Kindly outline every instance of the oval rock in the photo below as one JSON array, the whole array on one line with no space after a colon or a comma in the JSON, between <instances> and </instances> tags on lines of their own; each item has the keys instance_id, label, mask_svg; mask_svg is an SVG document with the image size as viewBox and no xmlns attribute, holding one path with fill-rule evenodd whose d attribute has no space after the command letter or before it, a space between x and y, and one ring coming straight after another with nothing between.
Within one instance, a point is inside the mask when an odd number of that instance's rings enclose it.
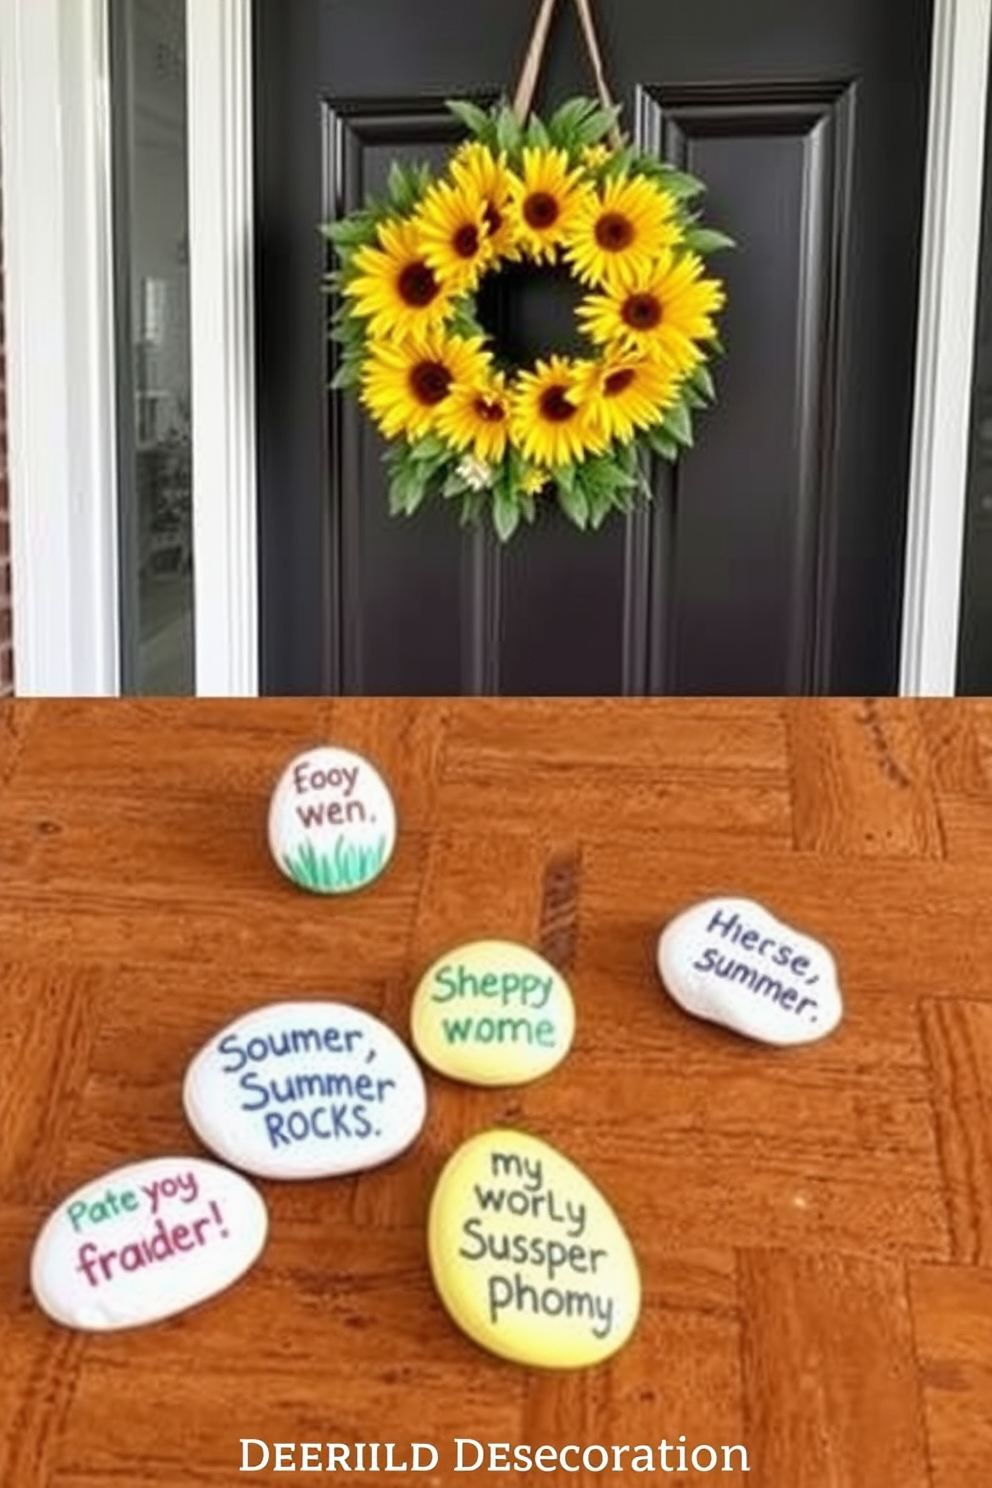
<instances>
[{"instance_id":1,"label":"oval rock","mask_svg":"<svg viewBox=\"0 0 992 1488\"><path fill-rule=\"evenodd\" d=\"M55 1321L69 1328L95 1332L125 1329L154 1323L185 1311L228 1289L252 1267L264 1248L268 1230L267 1210L261 1195L243 1177L211 1162L183 1156L150 1159L117 1169L79 1188L49 1216L38 1236L31 1260L31 1287L39 1306Z\"/></svg>"},{"instance_id":2,"label":"oval rock","mask_svg":"<svg viewBox=\"0 0 992 1488\"><path fill-rule=\"evenodd\" d=\"M359 1008L335 1002L305 1001L274 1004L249 1012L219 1032L193 1057L184 1081L183 1104L191 1126L207 1147L232 1165L258 1176L279 1179L305 1179L343 1175L382 1165L409 1147L419 1134L426 1116L426 1093L422 1071L408 1048L390 1028Z\"/></svg>"},{"instance_id":3,"label":"oval rock","mask_svg":"<svg viewBox=\"0 0 992 1488\"><path fill-rule=\"evenodd\" d=\"M660 978L671 997L686 1011L702 1019L715 1022L752 1039L779 1046L796 1045L817 1041L835 1031L844 1013L835 959L823 944L780 921L757 902L742 898L714 898L690 907L669 923L658 940L657 961Z\"/></svg>"},{"instance_id":4,"label":"oval rock","mask_svg":"<svg viewBox=\"0 0 992 1488\"><path fill-rule=\"evenodd\" d=\"M629 1340L638 1320L641 1297L639 1269L629 1239L607 1200L578 1167L541 1139L513 1130L493 1130L471 1138L449 1159L438 1180L431 1202L428 1224L428 1253L434 1284L447 1311L468 1336L488 1351L519 1364L551 1369L591 1367L614 1354Z\"/></svg>"},{"instance_id":5,"label":"oval rock","mask_svg":"<svg viewBox=\"0 0 992 1488\"><path fill-rule=\"evenodd\" d=\"M468 944L439 959L425 974L415 993L411 1014L412 1039L423 1061L453 1079L484 1086L519 1085L537 1079L557 1066L567 1056L575 1032L574 1004L567 982L553 966L529 948L508 942L490 941Z\"/></svg>"},{"instance_id":6,"label":"oval rock","mask_svg":"<svg viewBox=\"0 0 992 1488\"><path fill-rule=\"evenodd\" d=\"M283 874L300 887L316 894L337 895L353 892L371 883L385 871L394 851L397 828L395 805L384 779L367 759L344 749L321 746L298 756L286 767L275 788L269 808L268 833L270 852Z\"/></svg>"}]
</instances>

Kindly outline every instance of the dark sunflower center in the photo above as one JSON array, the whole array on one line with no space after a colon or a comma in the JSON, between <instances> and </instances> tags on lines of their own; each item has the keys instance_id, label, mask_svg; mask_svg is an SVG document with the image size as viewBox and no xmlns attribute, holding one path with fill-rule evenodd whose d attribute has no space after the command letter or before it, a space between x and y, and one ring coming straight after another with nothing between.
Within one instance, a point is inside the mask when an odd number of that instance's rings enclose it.
<instances>
[{"instance_id":1,"label":"dark sunflower center","mask_svg":"<svg viewBox=\"0 0 992 1488\"><path fill-rule=\"evenodd\" d=\"M473 224L465 224L456 231L453 241L454 252L460 257L467 260L477 257L480 246L480 234L478 228Z\"/></svg>"},{"instance_id":2,"label":"dark sunflower center","mask_svg":"<svg viewBox=\"0 0 992 1488\"><path fill-rule=\"evenodd\" d=\"M425 407L432 407L442 402L448 395L453 381L451 373L443 363L427 360L419 362L412 367L409 378L410 388L415 398Z\"/></svg>"},{"instance_id":3,"label":"dark sunflower center","mask_svg":"<svg viewBox=\"0 0 992 1488\"><path fill-rule=\"evenodd\" d=\"M473 407L477 415L482 421L495 424L504 421L506 414L505 408L499 401L486 398L481 396L475 399Z\"/></svg>"},{"instance_id":4,"label":"dark sunflower center","mask_svg":"<svg viewBox=\"0 0 992 1488\"><path fill-rule=\"evenodd\" d=\"M618 396L628 389L635 382L637 374L633 369L625 368L610 374L605 378L603 386L605 396L609 397Z\"/></svg>"},{"instance_id":5,"label":"dark sunflower center","mask_svg":"<svg viewBox=\"0 0 992 1488\"><path fill-rule=\"evenodd\" d=\"M597 220L595 228L595 239L600 248L608 252L621 252L630 246L635 238L635 228L629 218L618 212L606 212Z\"/></svg>"},{"instance_id":6,"label":"dark sunflower center","mask_svg":"<svg viewBox=\"0 0 992 1488\"><path fill-rule=\"evenodd\" d=\"M551 384L542 393L539 401L541 413L546 420L555 423L562 423L566 422L575 416L578 410L568 399L567 395L568 391L567 386Z\"/></svg>"},{"instance_id":7,"label":"dark sunflower center","mask_svg":"<svg viewBox=\"0 0 992 1488\"><path fill-rule=\"evenodd\" d=\"M626 325L637 331L645 331L653 329L659 325L662 319L663 307L657 296L649 293L638 293L628 297L624 303L622 311L622 318Z\"/></svg>"},{"instance_id":8,"label":"dark sunflower center","mask_svg":"<svg viewBox=\"0 0 992 1488\"><path fill-rule=\"evenodd\" d=\"M415 261L405 266L399 276L397 288L400 296L405 304L413 308L424 308L431 304L438 294L440 289L438 282L429 266L421 261Z\"/></svg>"},{"instance_id":9,"label":"dark sunflower center","mask_svg":"<svg viewBox=\"0 0 992 1488\"><path fill-rule=\"evenodd\" d=\"M538 231L547 230L553 226L560 216L560 208L557 199L549 192L533 192L524 200L523 215L529 226Z\"/></svg>"},{"instance_id":10,"label":"dark sunflower center","mask_svg":"<svg viewBox=\"0 0 992 1488\"><path fill-rule=\"evenodd\" d=\"M492 202L487 202L484 209L484 219L489 232L493 237L499 232L503 225L505 220L502 213L498 209Z\"/></svg>"}]
</instances>

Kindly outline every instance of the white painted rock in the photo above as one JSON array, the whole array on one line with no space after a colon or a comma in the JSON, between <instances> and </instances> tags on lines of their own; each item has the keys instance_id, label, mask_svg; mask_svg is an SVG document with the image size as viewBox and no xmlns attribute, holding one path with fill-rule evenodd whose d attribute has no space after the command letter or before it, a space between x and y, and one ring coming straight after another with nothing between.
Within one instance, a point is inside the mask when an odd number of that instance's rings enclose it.
<instances>
[{"instance_id":1,"label":"white painted rock","mask_svg":"<svg viewBox=\"0 0 992 1488\"><path fill-rule=\"evenodd\" d=\"M31 1287L40 1306L56 1323L83 1331L110 1331L150 1324L178 1314L226 1290L249 1270L264 1249L268 1228L267 1210L261 1195L241 1176L208 1161L186 1157L145 1160L109 1173L78 1189L53 1212L38 1235L31 1262Z\"/></svg>"},{"instance_id":2,"label":"white painted rock","mask_svg":"<svg viewBox=\"0 0 992 1488\"><path fill-rule=\"evenodd\" d=\"M383 1023L358 1008L338 1003L313 1001L276 1004L248 1013L221 1031L193 1058L184 1080L183 1102L190 1125L207 1147L234 1166L259 1176L278 1179L306 1179L342 1175L376 1167L397 1156L416 1140L426 1117L426 1092L421 1069L404 1043Z\"/></svg>"},{"instance_id":3,"label":"white painted rock","mask_svg":"<svg viewBox=\"0 0 992 1488\"><path fill-rule=\"evenodd\" d=\"M388 787L373 766L360 756L338 748L316 748L294 759L282 774L271 800L268 827L269 846L277 866L293 883L313 893L332 895L351 893L371 883L385 871L394 851L397 827L395 806Z\"/></svg>"},{"instance_id":4,"label":"white painted rock","mask_svg":"<svg viewBox=\"0 0 992 1488\"><path fill-rule=\"evenodd\" d=\"M842 1019L843 1007L835 960L825 946L776 919L758 903L745 899L719 898L692 906L671 922L660 935L657 956L659 975L670 995L686 1011L708 1021L719 1023L745 1036L773 1045L793 1045L817 1041L834 1031Z\"/></svg>"}]
</instances>

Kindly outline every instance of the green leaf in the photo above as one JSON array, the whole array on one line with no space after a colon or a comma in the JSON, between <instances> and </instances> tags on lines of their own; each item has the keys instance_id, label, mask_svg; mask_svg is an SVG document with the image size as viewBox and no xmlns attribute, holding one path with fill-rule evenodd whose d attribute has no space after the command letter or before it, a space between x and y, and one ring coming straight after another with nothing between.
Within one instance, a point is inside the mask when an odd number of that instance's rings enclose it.
<instances>
[{"instance_id":1,"label":"green leaf","mask_svg":"<svg viewBox=\"0 0 992 1488\"><path fill-rule=\"evenodd\" d=\"M448 100L446 107L474 136L481 138L492 134L494 122L490 114L477 105L466 99Z\"/></svg>"},{"instance_id":2,"label":"green leaf","mask_svg":"<svg viewBox=\"0 0 992 1488\"><path fill-rule=\"evenodd\" d=\"M717 394L713 377L709 368L704 364L700 364L693 370L688 379L690 385L694 388L706 399L711 402L716 400Z\"/></svg>"},{"instance_id":3,"label":"green leaf","mask_svg":"<svg viewBox=\"0 0 992 1488\"><path fill-rule=\"evenodd\" d=\"M492 505L492 515L494 527L501 542L508 542L518 529L521 518L520 508L516 500L504 490L500 490L496 495Z\"/></svg>"},{"instance_id":4,"label":"green leaf","mask_svg":"<svg viewBox=\"0 0 992 1488\"><path fill-rule=\"evenodd\" d=\"M460 497L471 491L471 487L461 474L455 469L448 474L441 488L441 496L445 499Z\"/></svg>"},{"instance_id":5,"label":"green leaf","mask_svg":"<svg viewBox=\"0 0 992 1488\"><path fill-rule=\"evenodd\" d=\"M691 174L674 169L665 169L660 177L660 183L667 192L678 200L691 200L706 193L708 189L704 182Z\"/></svg>"},{"instance_id":6,"label":"green leaf","mask_svg":"<svg viewBox=\"0 0 992 1488\"><path fill-rule=\"evenodd\" d=\"M691 227L685 235L685 246L691 250L701 255L705 255L727 249L731 249L737 246L736 242L726 234L713 229L697 227Z\"/></svg>"},{"instance_id":7,"label":"green leaf","mask_svg":"<svg viewBox=\"0 0 992 1488\"><path fill-rule=\"evenodd\" d=\"M506 104L500 111L497 121L496 133L498 146L509 154L513 154L521 148L524 138L523 128L513 109Z\"/></svg>"},{"instance_id":8,"label":"green leaf","mask_svg":"<svg viewBox=\"0 0 992 1488\"><path fill-rule=\"evenodd\" d=\"M344 311L333 317L330 326L330 339L342 345L345 354L359 352L364 346L366 335L366 327L363 321Z\"/></svg>"},{"instance_id":9,"label":"green leaf","mask_svg":"<svg viewBox=\"0 0 992 1488\"><path fill-rule=\"evenodd\" d=\"M484 508L486 498L483 492L468 491L463 498L460 523L463 527L474 526L478 524Z\"/></svg>"},{"instance_id":10,"label":"green leaf","mask_svg":"<svg viewBox=\"0 0 992 1488\"><path fill-rule=\"evenodd\" d=\"M574 490L577 477L577 467L573 465L566 465L558 468L553 477L560 491L570 492Z\"/></svg>"},{"instance_id":11,"label":"green leaf","mask_svg":"<svg viewBox=\"0 0 992 1488\"><path fill-rule=\"evenodd\" d=\"M429 434L410 447L410 456L412 461L417 463L425 461L432 462L440 456L447 457L450 452L446 443L437 434Z\"/></svg>"},{"instance_id":12,"label":"green leaf","mask_svg":"<svg viewBox=\"0 0 992 1488\"><path fill-rule=\"evenodd\" d=\"M559 473L558 486L558 497L560 507L572 523L581 530L585 530L589 523L589 504L584 491L575 479L573 470L573 479L571 485L563 484Z\"/></svg>"},{"instance_id":13,"label":"green leaf","mask_svg":"<svg viewBox=\"0 0 992 1488\"><path fill-rule=\"evenodd\" d=\"M670 435L659 425L647 431L646 438L649 447L655 454L668 461L674 463L680 458L680 447Z\"/></svg>"},{"instance_id":14,"label":"green leaf","mask_svg":"<svg viewBox=\"0 0 992 1488\"><path fill-rule=\"evenodd\" d=\"M533 525L536 520L537 514L537 509L535 497L533 495L521 493L517 499L522 518L530 525Z\"/></svg>"},{"instance_id":15,"label":"green leaf","mask_svg":"<svg viewBox=\"0 0 992 1488\"><path fill-rule=\"evenodd\" d=\"M411 172L413 182L416 188L418 200L425 195L434 183L434 174L430 164L422 162L413 167Z\"/></svg>"},{"instance_id":16,"label":"green leaf","mask_svg":"<svg viewBox=\"0 0 992 1488\"><path fill-rule=\"evenodd\" d=\"M548 130L554 143L566 149L574 149L580 144L579 131L584 121L597 110L596 102L584 97L575 97L562 104L549 121Z\"/></svg>"},{"instance_id":17,"label":"green leaf","mask_svg":"<svg viewBox=\"0 0 992 1488\"><path fill-rule=\"evenodd\" d=\"M330 389L334 391L347 389L358 385L361 379L362 359L358 358L345 358L341 363L330 384Z\"/></svg>"},{"instance_id":18,"label":"green leaf","mask_svg":"<svg viewBox=\"0 0 992 1488\"><path fill-rule=\"evenodd\" d=\"M427 495L428 485L428 474L422 467L406 466L395 473L390 483L390 510L392 515L413 515L422 504Z\"/></svg>"},{"instance_id":19,"label":"green leaf","mask_svg":"<svg viewBox=\"0 0 992 1488\"><path fill-rule=\"evenodd\" d=\"M614 152L610 159L601 169L600 174L606 179L613 179L629 175L635 168L638 155L637 149L632 146L627 146L622 149Z\"/></svg>"},{"instance_id":20,"label":"green leaf","mask_svg":"<svg viewBox=\"0 0 992 1488\"><path fill-rule=\"evenodd\" d=\"M362 212L321 226L319 230L322 236L337 246L354 248L366 244L374 239L378 225L378 220Z\"/></svg>"},{"instance_id":21,"label":"green leaf","mask_svg":"<svg viewBox=\"0 0 992 1488\"><path fill-rule=\"evenodd\" d=\"M394 480L416 469L416 463L413 459L411 446L405 441L399 441L389 445L383 456L383 461L387 467L390 480Z\"/></svg>"},{"instance_id":22,"label":"green leaf","mask_svg":"<svg viewBox=\"0 0 992 1488\"><path fill-rule=\"evenodd\" d=\"M532 148L550 148L552 141L547 127L538 116L534 115L530 120L526 129L524 137L526 145Z\"/></svg>"},{"instance_id":23,"label":"green leaf","mask_svg":"<svg viewBox=\"0 0 992 1488\"><path fill-rule=\"evenodd\" d=\"M589 526L592 531L599 531L613 511L614 505L612 499L608 501L600 497L596 502L590 502Z\"/></svg>"},{"instance_id":24,"label":"green leaf","mask_svg":"<svg viewBox=\"0 0 992 1488\"><path fill-rule=\"evenodd\" d=\"M423 193L419 170L406 168L398 162L394 160L389 172L387 189L393 206L398 213L405 216L409 214L419 202Z\"/></svg>"},{"instance_id":25,"label":"green leaf","mask_svg":"<svg viewBox=\"0 0 992 1488\"><path fill-rule=\"evenodd\" d=\"M684 403L679 403L669 410L662 421L662 427L681 445L691 449L694 442L691 413Z\"/></svg>"},{"instance_id":26,"label":"green leaf","mask_svg":"<svg viewBox=\"0 0 992 1488\"><path fill-rule=\"evenodd\" d=\"M621 110L620 105L615 105L611 109L597 108L576 127L576 140L579 145L589 145L601 142L617 126Z\"/></svg>"},{"instance_id":27,"label":"green leaf","mask_svg":"<svg viewBox=\"0 0 992 1488\"><path fill-rule=\"evenodd\" d=\"M475 313L475 303L473 299L469 298L457 302L447 322L448 329L454 334L468 338L486 334Z\"/></svg>"}]
</instances>

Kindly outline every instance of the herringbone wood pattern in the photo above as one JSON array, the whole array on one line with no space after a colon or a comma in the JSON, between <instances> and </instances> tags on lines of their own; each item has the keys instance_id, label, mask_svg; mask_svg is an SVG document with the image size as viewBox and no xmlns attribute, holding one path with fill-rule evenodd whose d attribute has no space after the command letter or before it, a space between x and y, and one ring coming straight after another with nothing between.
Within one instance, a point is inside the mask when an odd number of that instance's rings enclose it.
<instances>
[{"instance_id":1,"label":"herringbone wood pattern","mask_svg":"<svg viewBox=\"0 0 992 1488\"><path fill-rule=\"evenodd\" d=\"M981 1488L992 1467L992 704L855 702L374 702L2 705L0 731L0 1483L5 1488L169 1488L285 1480L267 1472L241 1477L239 1441L436 1441L466 1436L495 1441L744 1443L751 1488ZM538 1085L509 1093L464 1089L430 1076L431 1112L420 1144L391 1168L348 1181L264 1187L273 1222L262 1263L237 1289L178 1320L135 1334L85 1338L52 1328L32 1305L26 1283L31 1238L48 1209L77 1184L138 1156L196 1150L178 1099L185 1062L215 1028L247 1007L288 994L326 994L362 1004L405 1034L411 989L434 955L484 934L537 944L568 971L579 1007L577 1044L566 1065ZM532 1375L482 1354L447 1321L425 1270L423 1225L432 1180L456 1142L494 1123L515 1123L561 1146L609 1193L642 1259L646 1308L632 1344L607 1367L574 1377ZM652 958L658 928L685 903L721 890L754 896L835 949L848 1008L841 1031L822 1046L773 1052L685 1018L658 989ZM393 784L402 818L398 856L381 884L350 901L318 901L286 885L268 860L263 833L269 788L290 755L328 738L370 754ZM693 1485L717 1476L691 1472L658 1480Z\"/></svg>"}]
</instances>

